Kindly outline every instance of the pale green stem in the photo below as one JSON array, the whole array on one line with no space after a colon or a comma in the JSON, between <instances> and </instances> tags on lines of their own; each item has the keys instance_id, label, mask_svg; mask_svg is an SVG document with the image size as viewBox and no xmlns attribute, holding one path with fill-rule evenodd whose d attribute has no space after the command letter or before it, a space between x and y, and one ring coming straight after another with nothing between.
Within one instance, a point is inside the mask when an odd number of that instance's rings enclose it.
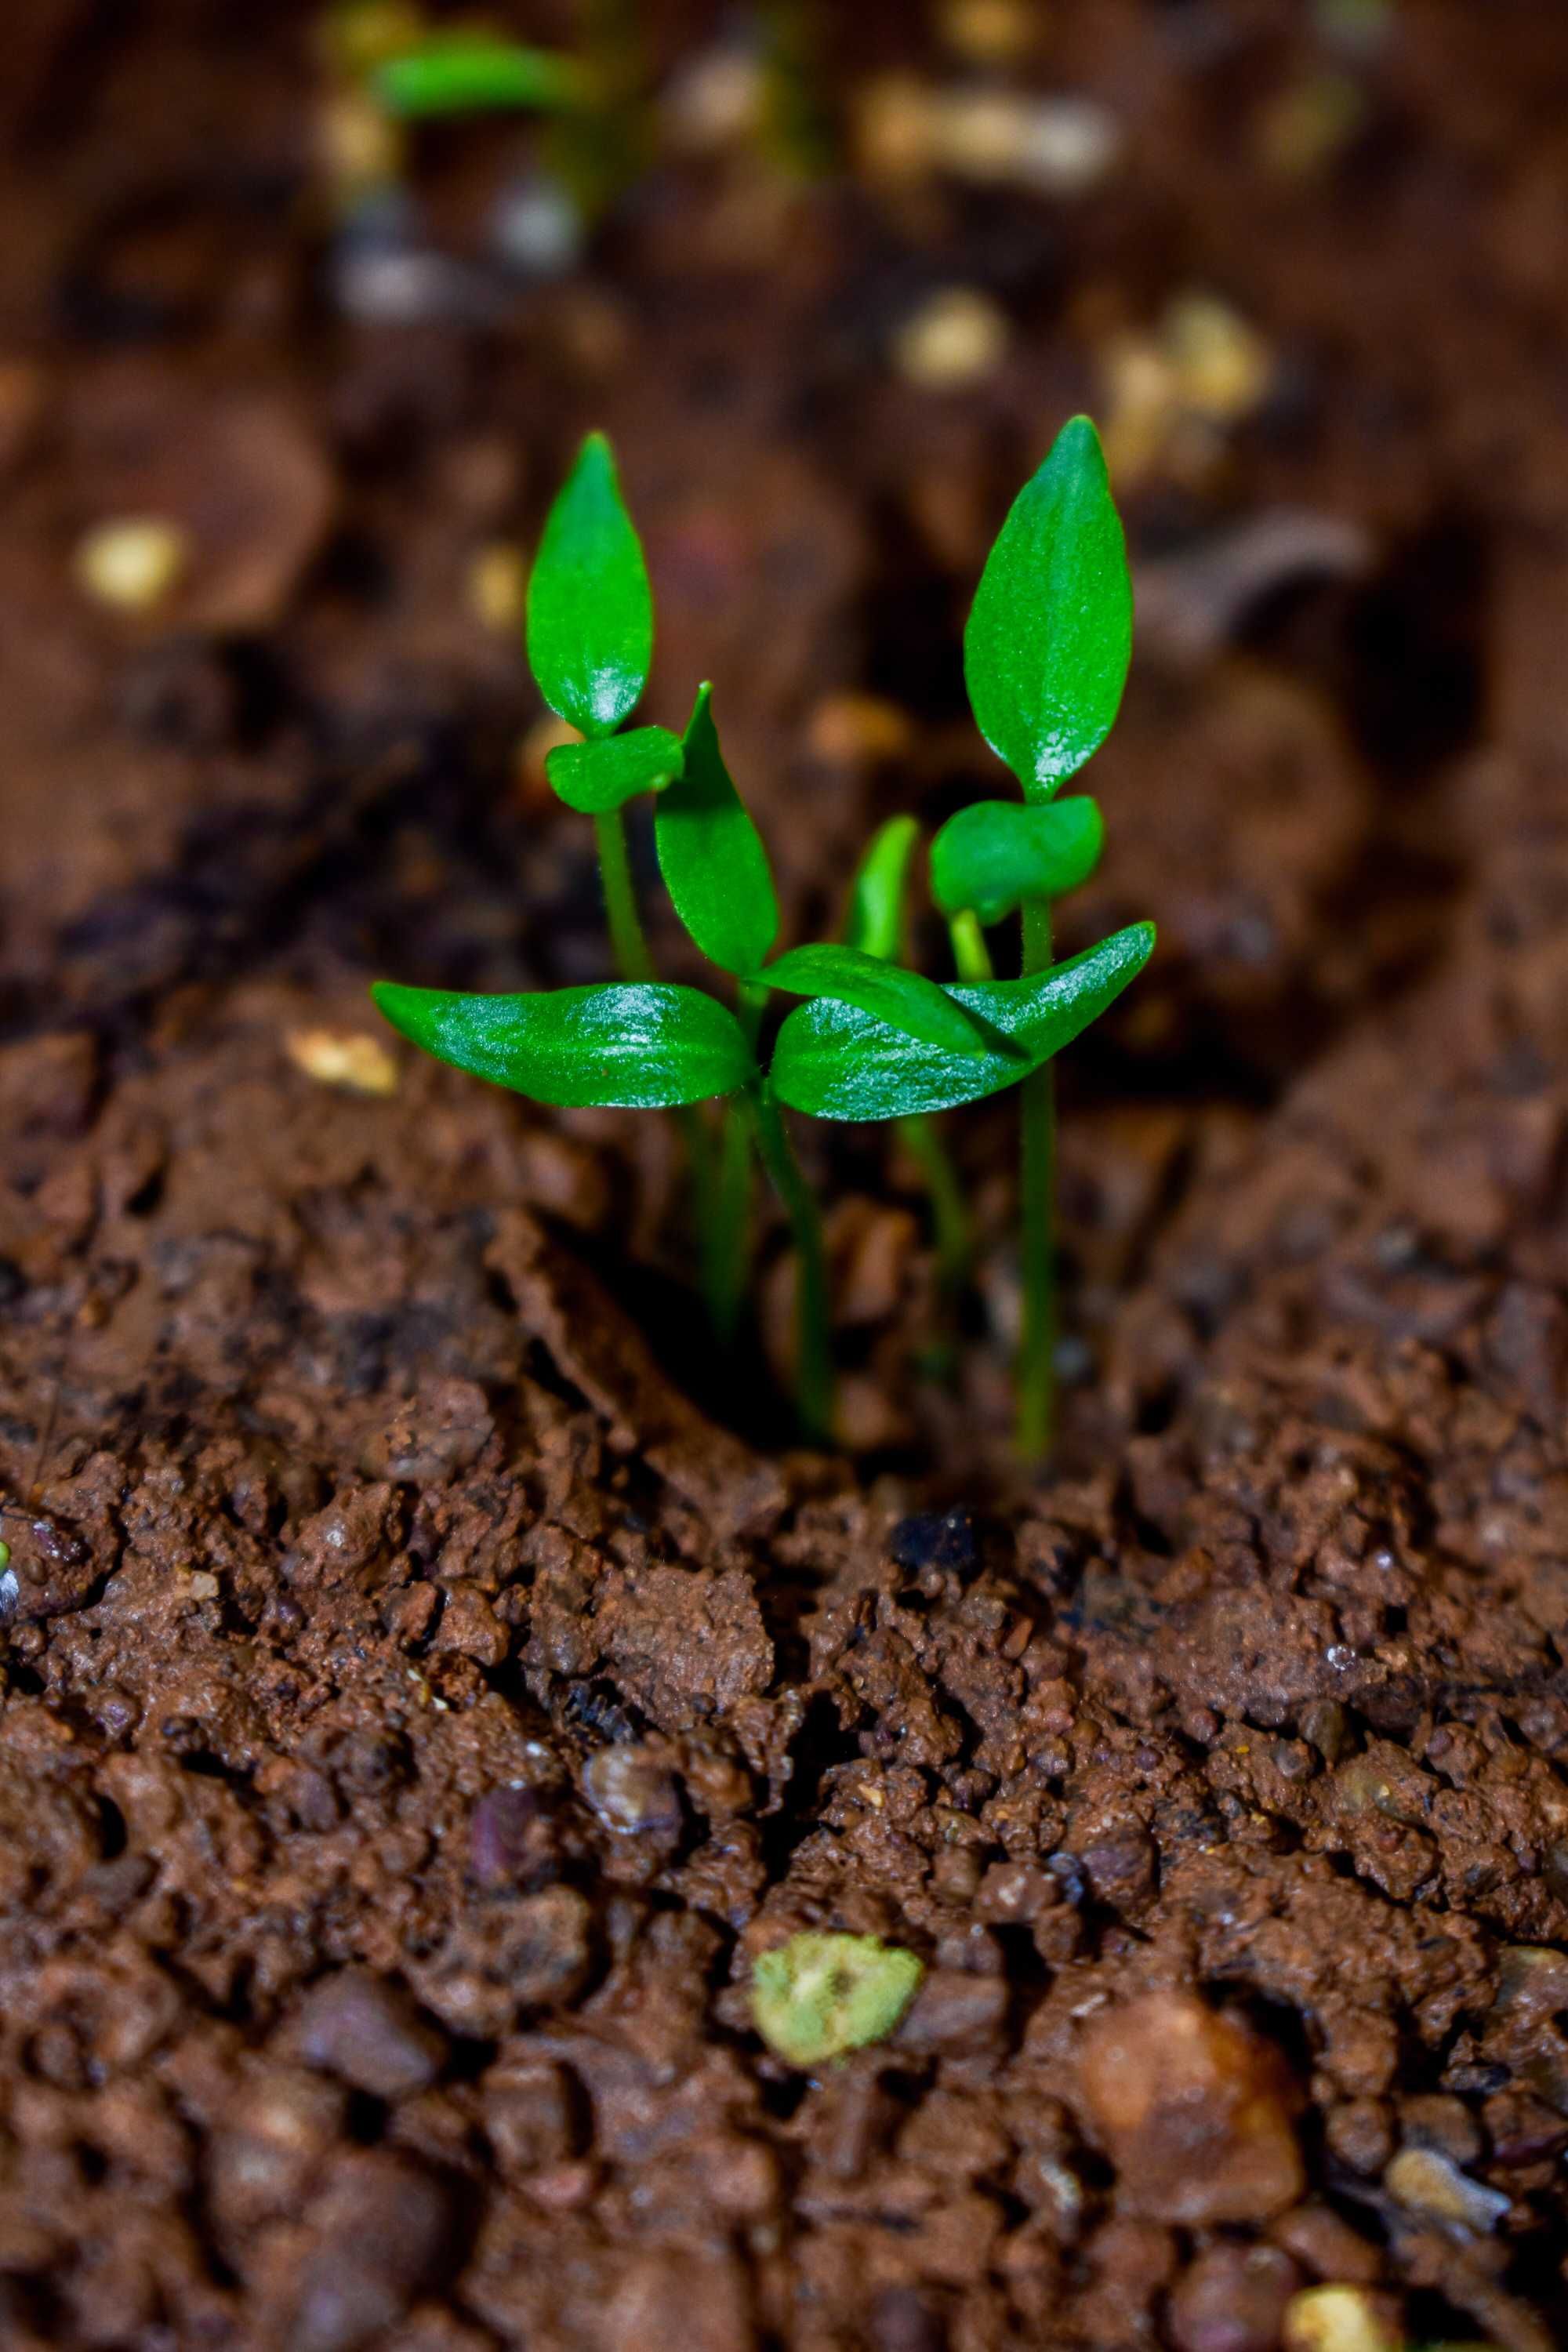
<instances>
[{"instance_id":1,"label":"pale green stem","mask_svg":"<svg viewBox=\"0 0 1568 2352\"><path fill-rule=\"evenodd\" d=\"M833 1433L833 1388L826 1255L820 1213L794 1151L776 1096L766 1077L760 1077L747 1096L761 1158L789 1219L795 1244L797 1265L795 1390L800 1418L808 1436L830 1444Z\"/></svg>"},{"instance_id":2,"label":"pale green stem","mask_svg":"<svg viewBox=\"0 0 1568 2352\"><path fill-rule=\"evenodd\" d=\"M1055 1063L1048 1061L1022 1082L1020 1089L1020 1192L1022 1327L1016 1374L1017 1446L1025 1460L1044 1463L1054 1442L1056 1409L1055 1360L1057 1334L1055 1214ZM1049 969L1053 952L1050 903L1034 899L1023 908L1023 973L1026 976Z\"/></svg>"}]
</instances>

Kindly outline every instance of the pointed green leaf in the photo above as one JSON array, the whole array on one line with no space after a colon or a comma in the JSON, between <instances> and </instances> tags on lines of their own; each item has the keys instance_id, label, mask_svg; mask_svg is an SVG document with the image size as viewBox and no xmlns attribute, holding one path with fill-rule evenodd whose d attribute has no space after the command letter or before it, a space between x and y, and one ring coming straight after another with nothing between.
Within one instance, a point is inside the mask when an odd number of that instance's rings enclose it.
<instances>
[{"instance_id":1,"label":"pointed green leaf","mask_svg":"<svg viewBox=\"0 0 1568 2352\"><path fill-rule=\"evenodd\" d=\"M755 973L777 937L779 911L766 849L729 775L710 710L711 688L701 686L684 740L684 773L660 794L656 814L656 847L663 879L683 925L700 950L722 969L743 978Z\"/></svg>"},{"instance_id":2,"label":"pointed green leaf","mask_svg":"<svg viewBox=\"0 0 1568 2352\"><path fill-rule=\"evenodd\" d=\"M1147 961L1155 941L1152 924L1132 926L1047 972L1017 981L952 986L943 992L1012 1040L1026 1057L1021 1061L995 1052L978 1058L939 1053L851 1005L820 997L793 1012L780 1031L770 1074L779 1097L796 1109L837 1120L865 1121L946 1109L1003 1090L1068 1045L1109 1006Z\"/></svg>"},{"instance_id":3,"label":"pointed green leaf","mask_svg":"<svg viewBox=\"0 0 1568 2352\"><path fill-rule=\"evenodd\" d=\"M856 1008L906 1037L956 1057L1012 1057L1008 1046L980 1025L942 987L920 975L847 946L809 945L791 950L757 975L763 984L794 994L826 999Z\"/></svg>"},{"instance_id":4,"label":"pointed green leaf","mask_svg":"<svg viewBox=\"0 0 1568 2352\"><path fill-rule=\"evenodd\" d=\"M613 452L602 433L588 437L546 520L527 592L528 659L548 706L590 738L609 736L626 719L645 689L651 663L653 625L651 593L641 545L621 496Z\"/></svg>"},{"instance_id":5,"label":"pointed green leaf","mask_svg":"<svg viewBox=\"0 0 1568 2352\"><path fill-rule=\"evenodd\" d=\"M846 927L846 944L883 961L897 961L901 956L905 924L905 902L911 863L920 837L920 825L912 816L903 815L888 820L873 836L855 877Z\"/></svg>"},{"instance_id":6,"label":"pointed green leaf","mask_svg":"<svg viewBox=\"0 0 1568 2352\"><path fill-rule=\"evenodd\" d=\"M730 1094L744 1086L754 1071L753 1056L733 1015L721 1003L692 988L658 983L580 987L523 994L468 994L380 982L371 991L378 1008L393 1025L428 1053L468 1072L549 1104L669 1107Z\"/></svg>"},{"instance_id":7,"label":"pointed green leaf","mask_svg":"<svg viewBox=\"0 0 1568 2352\"><path fill-rule=\"evenodd\" d=\"M680 739L661 727L647 727L583 743L554 746L546 754L545 770L550 787L567 806L584 814L602 814L622 806L626 801L645 792L658 792L681 773L684 755Z\"/></svg>"},{"instance_id":8,"label":"pointed green leaf","mask_svg":"<svg viewBox=\"0 0 1568 2352\"><path fill-rule=\"evenodd\" d=\"M980 731L1020 781L1027 800L1046 800L1085 763L1110 730L1121 701L1131 655L1132 603L1122 529L1112 499L1099 436L1087 416L1068 422L1042 467L1020 493L987 560L966 628L963 656L970 699Z\"/></svg>"},{"instance_id":9,"label":"pointed green leaf","mask_svg":"<svg viewBox=\"0 0 1568 2352\"><path fill-rule=\"evenodd\" d=\"M503 107L557 110L579 102L583 78L572 60L550 52L459 30L434 36L377 67L370 84L377 102L391 114L408 120Z\"/></svg>"},{"instance_id":10,"label":"pointed green leaf","mask_svg":"<svg viewBox=\"0 0 1568 2352\"><path fill-rule=\"evenodd\" d=\"M1104 825L1098 803L1085 795L1075 795L1041 805L1000 802L977 803L959 812L938 834L932 845L931 865L932 895L940 909L950 918L973 909L984 925L997 923L1026 899L1055 899L1080 885L1097 866L1103 846Z\"/></svg>"}]
</instances>

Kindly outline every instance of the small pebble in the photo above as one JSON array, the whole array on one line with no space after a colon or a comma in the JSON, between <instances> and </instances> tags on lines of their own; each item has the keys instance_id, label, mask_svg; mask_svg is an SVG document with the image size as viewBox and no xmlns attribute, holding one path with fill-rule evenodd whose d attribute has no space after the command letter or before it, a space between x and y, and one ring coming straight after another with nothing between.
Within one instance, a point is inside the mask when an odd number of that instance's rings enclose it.
<instances>
[{"instance_id":1,"label":"small pebble","mask_svg":"<svg viewBox=\"0 0 1568 2352\"><path fill-rule=\"evenodd\" d=\"M444 2036L422 2021L405 1990L363 1968L349 1967L339 1970L308 1992L299 2020L299 2051L307 2063L378 2098L397 2099L427 2088L439 2072L447 2051Z\"/></svg>"},{"instance_id":2,"label":"small pebble","mask_svg":"<svg viewBox=\"0 0 1568 2352\"><path fill-rule=\"evenodd\" d=\"M1405 2340L1388 2300L1360 2287L1328 2285L1309 2289L1292 2297L1285 2311L1280 2338L1286 2352L1401 2352Z\"/></svg>"},{"instance_id":3,"label":"small pebble","mask_svg":"<svg viewBox=\"0 0 1568 2352\"><path fill-rule=\"evenodd\" d=\"M560 182L539 174L517 181L500 193L491 215L488 231L490 249L504 268L519 276L535 278L559 278L569 273L581 260L585 240L585 223L568 190Z\"/></svg>"},{"instance_id":4,"label":"small pebble","mask_svg":"<svg viewBox=\"0 0 1568 2352\"><path fill-rule=\"evenodd\" d=\"M478 551L471 562L468 579L468 600L472 613L485 629L499 635L513 636L522 626L526 572L521 551L513 544L498 541Z\"/></svg>"},{"instance_id":5,"label":"small pebble","mask_svg":"<svg viewBox=\"0 0 1568 2352\"><path fill-rule=\"evenodd\" d=\"M954 53L975 65L994 68L1016 63L1030 52L1040 28L1041 16L1033 0L944 0L938 21L942 39Z\"/></svg>"},{"instance_id":6,"label":"small pebble","mask_svg":"<svg viewBox=\"0 0 1568 2352\"><path fill-rule=\"evenodd\" d=\"M354 1094L383 1097L395 1095L399 1084L398 1066L389 1049L378 1039L364 1034L313 1028L289 1032L285 1041L286 1052L294 1066L317 1083Z\"/></svg>"},{"instance_id":7,"label":"small pebble","mask_svg":"<svg viewBox=\"0 0 1568 2352\"><path fill-rule=\"evenodd\" d=\"M1202 2253L1182 2277L1170 2296L1166 2324L1176 2352L1276 2352L1285 2311L1301 2277L1289 2257L1275 2248L1221 2243Z\"/></svg>"},{"instance_id":8,"label":"small pebble","mask_svg":"<svg viewBox=\"0 0 1568 2352\"><path fill-rule=\"evenodd\" d=\"M762 58L752 48L735 43L714 47L692 58L676 73L663 94L661 115L672 144L691 152L710 152L753 139L763 128L767 106L767 79Z\"/></svg>"},{"instance_id":9,"label":"small pebble","mask_svg":"<svg viewBox=\"0 0 1568 2352\"><path fill-rule=\"evenodd\" d=\"M908 715L895 704L876 696L848 692L827 695L814 707L807 720L806 740L812 756L826 764L847 766L869 765L899 759L910 750L915 730Z\"/></svg>"},{"instance_id":10,"label":"small pebble","mask_svg":"<svg viewBox=\"0 0 1568 2352\"><path fill-rule=\"evenodd\" d=\"M921 389L939 392L955 391L974 383L994 372L1005 355L1011 334L1005 315L992 299L973 288L952 287L936 292L901 325L892 340L891 357L896 373Z\"/></svg>"},{"instance_id":11,"label":"small pebble","mask_svg":"<svg viewBox=\"0 0 1568 2352\"><path fill-rule=\"evenodd\" d=\"M951 92L935 103L934 144L938 161L954 175L982 184L1010 184L1058 198L1083 195L1107 177L1121 154L1122 132L1114 117L1091 100L1066 96L1043 99L998 89Z\"/></svg>"},{"instance_id":12,"label":"small pebble","mask_svg":"<svg viewBox=\"0 0 1568 2352\"><path fill-rule=\"evenodd\" d=\"M176 524L162 519L128 517L105 521L90 529L78 545L72 564L79 587L96 602L130 614L149 611L167 598L188 569L192 552L188 537Z\"/></svg>"},{"instance_id":13,"label":"small pebble","mask_svg":"<svg viewBox=\"0 0 1568 2352\"><path fill-rule=\"evenodd\" d=\"M1407 2147L1394 2157L1384 2173L1384 2185L1398 2204L1410 2210L1475 2234L1489 2234L1510 2210L1510 2199L1471 2179L1450 2158L1431 2147Z\"/></svg>"},{"instance_id":14,"label":"small pebble","mask_svg":"<svg viewBox=\"0 0 1568 2352\"><path fill-rule=\"evenodd\" d=\"M657 1752L637 1742L606 1746L590 1759L582 1774L584 1793L600 1822L616 1835L668 1839L679 1835L682 1822L680 1794L674 1776Z\"/></svg>"}]
</instances>

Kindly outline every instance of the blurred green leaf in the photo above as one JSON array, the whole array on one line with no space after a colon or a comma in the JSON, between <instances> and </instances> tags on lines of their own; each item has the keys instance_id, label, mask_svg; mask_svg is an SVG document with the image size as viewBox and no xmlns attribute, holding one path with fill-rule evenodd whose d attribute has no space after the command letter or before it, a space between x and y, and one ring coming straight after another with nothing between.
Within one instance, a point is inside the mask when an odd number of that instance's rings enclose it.
<instances>
[{"instance_id":1,"label":"blurred green leaf","mask_svg":"<svg viewBox=\"0 0 1568 2352\"><path fill-rule=\"evenodd\" d=\"M905 904L911 862L920 838L920 824L911 815L893 817L879 828L866 850L853 883L846 931L847 945L883 961L897 961L902 953Z\"/></svg>"},{"instance_id":2,"label":"blurred green leaf","mask_svg":"<svg viewBox=\"0 0 1568 2352\"><path fill-rule=\"evenodd\" d=\"M854 1007L910 1041L917 1041L953 1057L1006 1058L1022 1073L1026 1064L984 1030L937 983L851 947L826 944L792 949L757 975L769 987Z\"/></svg>"},{"instance_id":3,"label":"blurred green leaf","mask_svg":"<svg viewBox=\"0 0 1568 2352\"><path fill-rule=\"evenodd\" d=\"M760 835L740 799L725 764L710 709L711 688L701 686L685 737L683 774L661 793L656 810L656 846L663 879L682 922L699 949L721 968L743 978L755 974L778 934L779 912L768 856Z\"/></svg>"},{"instance_id":4,"label":"blurred green leaf","mask_svg":"<svg viewBox=\"0 0 1568 2352\"><path fill-rule=\"evenodd\" d=\"M582 73L571 59L541 49L456 30L433 37L380 64L371 77L371 92L388 113L408 120L493 109L521 108L553 111L579 103L583 95Z\"/></svg>"},{"instance_id":5,"label":"blurred green leaf","mask_svg":"<svg viewBox=\"0 0 1568 2352\"><path fill-rule=\"evenodd\" d=\"M595 740L553 747L546 753L545 771L550 787L565 804L580 814L597 815L620 807L628 800L645 792L658 792L681 774L684 756L681 740L668 730L650 726Z\"/></svg>"},{"instance_id":6,"label":"blurred green leaf","mask_svg":"<svg viewBox=\"0 0 1568 2352\"><path fill-rule=\"evenodd\" d=\"M735 1017L719 1002L692 988L656 983L580 987L523 994L468 994L380 982L371 991L378 1007L392 1025L428 1053L464 1070L549 1104L566 1106L670 1107L730 1094L743 1087L754 1072L753 1057Z\"/></svg>"},{"instance_id":7,"label":"blurred green leaf","mask_svg":"<svg viewBox=\"0 0 1568 2352\"><path fill-rule=\"evenodd\" d=\"M1042 805L999 802L977 803L959 812L937 835L931 849L931 888L938 908L950 918L973 908L984 925L999 922L1026 899L1055 899L1080 885L1094 871L1103 849L1104 825L1098 803L1085 795L1074 795Z\"/></svg>"},{"instance_id":8,"label":"blurred green leaf","mask_svg":"<svg viewBox=\"0 0 1568 2352\"><path fill-rule=\"evenodd\" d=\"M1092 422L1079 415L1065 425L1047 457L1016 499L985 565L965 631L964 662L971 703L982 735L1018 778L1027 800L1046 800L1090 757L1110 730L1120 704L1131 656L1132 604L1122 530L1110 493L1101 446Z\"/></svg>"},{"instance_id":9,"label":"blurred green leaf","mask_svg":"<svg viewBox=\"0 0 1568 2352\"><path fill-rule=\"evenodd\" d=\"M1154 945L1154 926L1144 923L1130 927L1049 971L1017 981L950 986L942 992L1012 1041L1025 1059L992 1052L978 1057L941 1053L850 1004L820 997L793 1012L780 1031L770 1074L779 1097L797 1110L837 1120L866 1121L949 1108L1003 1090L1068 1045L1109 1006L1146 963Z\"/></svg>"},{"instance_id":10,"label":"blurred green leaf","mask_svg":"<svg viewBox=\"0 0 1568 2352\"><path fill-rule=\"evenodd\" d=\"M883 2038L894 2029L919 1989L924 1969L917 1955L872 1937L809 1929L797 1932L784 1945L758 1956L752 1969L752 2000L753 2020L761 2036L777 2054L796 2067L809 2068Z\"/></svg>"},{"instance_id":11,"label":"blurred green leaf","mask_svg":"<svg viewBox=\"0 0 1568 2352\"><path fill-rule=\"evenodd\" d=\"M651 591L641 546L621 495L613 452L603 434L589 435L548 516L528 587L526 646L535 678L548 705L589 738L609 737L628 715L645 688L652 658L653 622Z\"/></svg>"}]
</instances>

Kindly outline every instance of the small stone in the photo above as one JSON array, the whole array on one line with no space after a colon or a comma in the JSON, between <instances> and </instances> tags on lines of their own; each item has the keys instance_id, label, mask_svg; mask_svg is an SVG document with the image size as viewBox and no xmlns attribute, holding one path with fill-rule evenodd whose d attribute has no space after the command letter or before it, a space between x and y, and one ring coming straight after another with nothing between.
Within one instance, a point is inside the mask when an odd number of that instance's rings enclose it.
<instances>
[{"instance_id":1,"label":"small stone","mask_svg":"<svg viewBox=\"0 0 1568 2352\"><path fill-rule=\"evenodd\" d=\"M134 614L153 609L171 593L189 567L192 551L187 535L176 524L155 517L124 517L104 521L89 530L78 545L73 561L74 573L82 591L99 604Z\"/></svg>"},{"instance_id":2,"label":"small stone","mask_svg":"<svg viewBox=\"0 0 1568 2352\"><path fill-rule=\"evenodd\" d=\"M957 54L973 64L993 68L1016 64L1032 49L1040 27L1040 14L1033 0L944 0L939 21L942 39Z\"/></svg>"},{"instance_id":3,"label":"small stone","mask_svg":"<svg viewBox=\"0 0 1568 2352\"><path fill-rule=\"evenodd\" d=\"M1158 1991L1092 2017L1085 2027L1079 2052L1079 2083L1091 2126L1119 2169L1121 2205L1131 2213L1187 2227L1262 2220L1294 2204L1305 2184L1302 2163L1289 2116L1297 2096L1280 2053L1247 2028L1187 1995Z\"/></svg>"},{"instance_id":4,"label":"small stone","mask_svg":"<svg viewBox=\"0 0 1568 2352\"><path fill-rule=\"evenodd\" d=\"M497 541L480 549L470 562L468 579L468 603L476 618L485 629L499 635L511 637L522 627L526 572L521 551L512 543Z\"/></svg>"},{"instance_id":5,"label":"small stone","mask_svg":"<svg viewBox=\"0 0 1568 2352\"><path fill-rule=\"evenodd\" d=\"M683 1819L679 1783L657 1749L638 1742L609 1745L590 1759L582 1774L584 1793L600 1822L617 1836L646 1836L660 1843L679 1837Z\"/></svg>"},{"instance_id":6,"label":"small stone","mask_svg":"<svg viewBox=\"0 0 1568 2352\"><path fill-rule=\"evenodd\" d=\"M601 2338L605 2352L751 2352L756 2340L745 2276L739 2262L728 2254L661 2251L633 2253L602 2316Z\"/></svg>"},{"instance_id":7,"label":"small stone","mask_svg":"<svg viewBox=\"0 0 1568 2352\"><path fill-rule=\"evenodd\" d=\"M322 1027L291 1030L285 1038L286 1052L293 1065L314 1081L342 1091L372 1097L387 1097L396 1093L399 1082L398 1064L382 1040L363 1033L336 1031Z\"/></svg>"},{"instance_id":8,"label":"small stone","mask_svg":"<svg viewBox=\"0 0 1568 2352\"><path fill-rule=\"evenodd\" d=\"M574 269L583 256L586 226L582 211L564 184L547 174L529 174L500 192L488 225L490 248L503 267L519 276L536 279L559 278Z\"/></svg>"},{"instance_id":9,"label":"small stone","mask_svg":"<svg viewBox=\"0 0 1568 2352\"><path fill-rule=\"evenodd\" d=\"M1005 2020L1011 1998L1005 1978L938 1968L928 1973L898 2035L900 2048L950 2053L985 2047L997 2036Z\"/></svg>"},{"instance_id":10,"label":"small stone","mask_svg":"<svg viewBox=\"0 0 1568 2352\"><path fill-rule=\"evenodd\" d=\"M444 2037L420 2019L412 2000L402 1988L360 1967L344 1968L310 1990L299 2019L298 2047L305 2062L377 2097L394 2100L426 2089L439 2073L447 2051Z\"/></svg>"},{"instance_id":11,"label":"small stone","mask_svg":"<svg viewBox=\"0 0 1568 2352\"><path fill-rule=\"evenodd\" d=\"M1154 1844L1144 1830L1132 1824L1091 1842L1078 1857L1096 1900L1119 1911L1133 1906L1153 1893L1157 1879L1158 1859Z\"/></svg>"},{"instance_id":12,"label":"small stone","mask_svg":"<svg viewBox=\"0 0 1568 2352\"><path fill-rule=\"evenodd\" d=\"M1274 357L1264 338L1229 306L1212 295L1195 290L1174 299L1165 315L1163 341L1184 404L1199 414L1226 425L1237 422L1256 411L1267 394L1274 375Z\"/></svg>"},{"instance_id":13,"label":"small stone","mask_svg":"<svg viewBox=\"0 0 1568 2352\"><path fill-rule=\"evenodd\" d=\"M272 2066L246 2081L222 2114L212 2143L207 2193L219 2228L237 2240L246 2239L268 2219L299 2211L319 2165L341 2132L345 2102L342 2090L300 2068Z\"/></svg>"},{"instance_id":14,"label":"small stone","mask_svg":"<svg viewBox=\"0 0 1568 2352\"><path fill-rule=\"evenodd\" d=\"M886 2037L897 2025L919 1989L924 1970L916 1955L868 1936L802 1930L783 1946L759 1956L752 1968L752 2015L757 2030L771 2049L792 2064L806 2068Z\"/></svg>"},{"instance_id":15,"label":"small stone","mask_svg":"<svg viewBox=\"0 0 1568 2352\"><path fill-rule=\"evenodd\" d=\"M1292 2297L1285 2311L1280 2338L1285 2352L1401 2352L1405 2340L1392 2301L1359 2287L1328 2285L1309 2289Z\"/></svg>"},{"instance_id":16,"label":"small stone","mask_svg":"<svg viewBox=\"0 0 1568 2352\"><path fill-rule=\"evenodd\" d=\"M812 756L828 765L850 767L868 766L899 759L909 751L914 735L911 722L905 710L881 697L845 691L826 696L814 707L807 720L806 741Z\"/></svg>"},{"instance_id":17,"label":"small stone","mask_svg":"<svg viewBox=\"0 0 1568 2352\"><path fill-rule=\"evenodd\" d=\"M1182 2277L1170 2296L1166 2323L1175 2352L1276 2352L1285 2309L1300 2285L1300 2273L1288 2256L1271 2246L1247 2247L1226 2243L1213 2247L1195 2261Z\"/></svg>"},{"instance_id":18,"label":"small stone","mask_svg":"<svg viewBox=\"0 0 1568 2352\"><path fill-rule=\"evenodd\" d=\"M340 2158L309 2214L316 2246L303 2265L287 2337L289 2352L356 2352L405 2315L424 2288L434 2284L450 2239L451 2215L448 2195L433 2176L377 2147Z\"/></svg>"},{"instance_id":19,"label":"small stone","mask_svg":"<svg viewBox=\"0 0 1568 2352\"><path fill-rule=\"evenodd\" d=\"M1326 2143L1336 2160L1352 2171L1370 2179L1381 2174L1394 2151L1394 2137L1392 2116L1385 2104L1374 2098L1363 2097L1345 2100L1330 2110L1325 2127Z\"/></svg>"},{"instance_id":20,"label":"small stone","mask_svg":"<svg viewBox=\"0 0 1568 2352\"><path fill-rule=\"evenodd\" d=\"M544 713L523 734L517 754L517 773L522 798L531 808L546 808L555 804L546 772L546 761L550 751L579 743L584 740L577 730L552 713Z\"/></svg>"},{"instance_id":21,"label":"small stone","mask_svg":"<svg viewBox=\"0 0 1568 2352\"><path fill-rule=\"evenodd\" d=\"M660 111L673 144L691 152L712 152L753 138L763 124L768 100L767 79L763 58L755 50L737 43L723 43L701 52L680 68L664 92Z\"/></svg>"},{"instance_id":22,"label":"small stone","mask_svg":"<svg viewBox=\"0 0 1568 2352\"><path fill-rule=\"evenodd\" d=\"M952 174L982 184L1010 184L1058 198L1080 196L1101 182L1116 165L1124 142L1121 125L1104 108L1089 99L1068 96L1043 98L995 89L949 91L936 101L933 142L938 162Z\"/></svg>"},{"instance_id":23,"label":"small stone","mask_svg":"<svg viewBox=\"0 0 1568 2352\"><path fill-rule=\"evenodd\" d=\"M890 356L896 372L921 390L952 392L971 385L994 373L1005 358L1012 334L1006 316L993 299L973 288L952 287L939 290L904 321L893 338Z\"/></svg>"},{"instance_id":24,"label":"small stone","mask_svg":"<svg viewBox=\"0 0 1568 2352\"><path fill-rule=\"evenodd\" d=\"M470 1818L469 1872L475 1882L488 1892L543 1883L553 1872L557 1863L557 1841L538 1790L520 1783L490 1790L477 1801Z\"/></svg>"},{"instance_id":25,"label":"small stone","mask_svg":"<svg viewBox=\"0 0 1568 2352\"><path fill-rule=\"evenodd\" d=\"M501 2169L509 2173L532 2172L564 2163L572 2156L574 2133L571 2084L563 2067L549 2063L523 2063L509 2067L494 2067L485 2075L482 2086L483 2126Z\"/></svg>"},{"instance_id":26,"label":"small stone","mask_svg":"<svg viewBox=\"0 0 1568 2352\"><path fill-rule=\"evenodd\" d=\"M1411 2147L1401 2149L1385 2169L1383 2185L1405 2209L1479 2235L1492 2231L1511 2209L1509 2197L1471 2179L1450 2158L1431 2147Z\"/></svg>"}]
</instances>

